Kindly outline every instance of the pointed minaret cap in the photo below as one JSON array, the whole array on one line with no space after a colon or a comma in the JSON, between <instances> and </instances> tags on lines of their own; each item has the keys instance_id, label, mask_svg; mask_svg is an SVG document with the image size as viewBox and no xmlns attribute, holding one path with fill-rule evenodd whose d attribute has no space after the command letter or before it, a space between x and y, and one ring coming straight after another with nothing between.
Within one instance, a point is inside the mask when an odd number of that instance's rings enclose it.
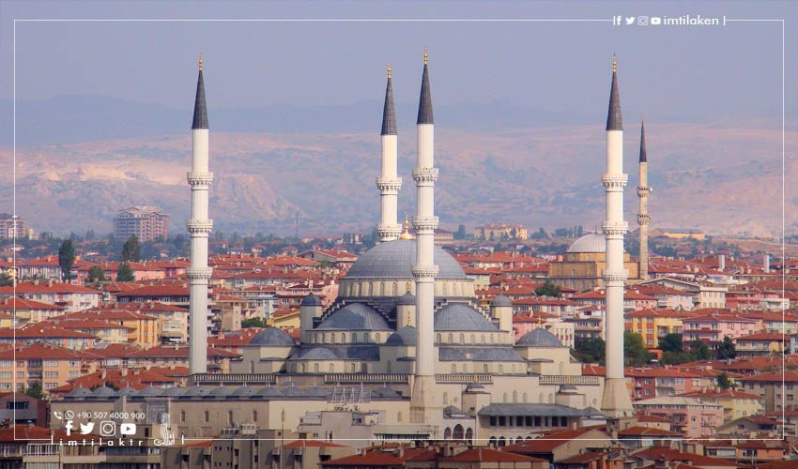
<instances>
[{"instance_id":1,"label":"pointed minaret cap","mask_svg":"<svg viewBox=\"0 0 798 469\"><path fill-rule=\"evenodd\" d=\"M393 95L392 86L392 74L391 65L389 61L387 69L387 82L384 106L382 126L381 135L397 135L397 128Z\"/></svg>"},{"instance_id":2,"label":"pointed minaret cap","mask_svg":"<svg viewBox=\"0 0 798 469\"><path fill-rule=\"evenodd\" d=\"M644 117L641 113L641 131L640 144L639 159L639 163L647 162L646 146L645 141Z\"/></svg>"},{"instance_id":3,"label":"pointed minaret cap","mask_svg":"<svg viewBox=\"0 0 798 469\"><path fill-rule=\"evenodd\" d=\"M205 93L204 89L203 68L203 60L201 54L199 57L199 72L195 100L193 120L192 129L208 129L208 119L207 114Z\"/></svg>"},{"instance_id":4,"label":"pointed minaret cap","mask_svg":"<svg viewBox=\"0 0 798 469\"><path fill-rule=\"evenodd\" d=\"M431 95L428 72L428 54L425 47L424 56L424 65L420 98L417 124L434 124Z\"/></svg>"},{"instance_id":5,"label":"pointed minaret cap","mask_svg":"<svg viewBox=\"0 0 798 469\"><path fill-rule=\"evenodd\" d=\"M617 60L615 55L613 55L613 70L611 90L606 128L607 131L614 130L622 130L622 121L620 100L617 79Z\"/></svg>"}]
</instances>

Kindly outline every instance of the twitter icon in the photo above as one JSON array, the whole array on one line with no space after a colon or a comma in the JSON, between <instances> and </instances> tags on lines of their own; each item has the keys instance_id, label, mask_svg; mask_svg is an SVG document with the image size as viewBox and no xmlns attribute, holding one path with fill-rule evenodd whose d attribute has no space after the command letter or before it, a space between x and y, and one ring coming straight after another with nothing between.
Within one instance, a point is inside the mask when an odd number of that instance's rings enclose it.
<instances>
[{"instance_id":1,"label":"twitter icon","mask_svg":"<svg viewBox=\"0 0 798 469\"><path fill-rule=\"evenodd\" d=\"M86 424L80 423L80 430L82 435L85 435L89 434L93 431L94 427L95 424L93 422L89 422Z\"/></svg>"}]
</instances>

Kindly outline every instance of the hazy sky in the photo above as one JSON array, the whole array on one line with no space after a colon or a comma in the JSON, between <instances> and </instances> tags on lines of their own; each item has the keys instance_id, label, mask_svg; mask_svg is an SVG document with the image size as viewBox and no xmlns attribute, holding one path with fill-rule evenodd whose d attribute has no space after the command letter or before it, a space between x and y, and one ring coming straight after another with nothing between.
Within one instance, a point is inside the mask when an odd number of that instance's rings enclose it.
<instances>
[{"instance_id":1,"label":"hazy sky","mask_svg":"<svg viewBox=\"0 0 798 469\"><path fill-rule=\"evenodd\" d=\"M191 109L198 53L204 53L209 106L227 108L283 104L347 104L382 98L386 61L393 61L396 101L417 101L423 47L429 47L435 104L498 101L514 102L546 110L605 114L612 52L618 53L620 83L627 120L643 111L653 120L719 120L729 117L763 117L781 121L782 27L781 22L727 22L727 26L613 26L613 15L675 17L686 15L708 17L786 19L787 77L796 77L795 31L798 8L795 2L427 2L280 2L265 4L253 2L20 2L0 0L0 53L4 66L0 72L0 99L12 98L14 28L16 32L16 91L18 99L44 99L60 95L89 94ZM24 18L55 19L546 19L598 19L602 22L447 22L399 21L333 22L15 22ZM788 80L787 111L798 108Z\"/></svg>"}]
</instances>

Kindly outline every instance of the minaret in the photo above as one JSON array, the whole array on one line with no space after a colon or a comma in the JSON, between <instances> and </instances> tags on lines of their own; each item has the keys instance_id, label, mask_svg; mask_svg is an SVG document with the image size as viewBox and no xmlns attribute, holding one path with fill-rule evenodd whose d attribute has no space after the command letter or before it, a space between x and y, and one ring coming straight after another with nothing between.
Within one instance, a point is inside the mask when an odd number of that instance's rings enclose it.
<instances>
[{"instance_id":1,"label":"minaret","mask_svg":"<svg viewBox=\"0 0 798 469\"><path fill-rule=\"evenodd\" d=\"M387 72L387 81L381 135L381 176L377 179L376 184L380 191L381 197L381 215L380 222L376 228L381 242L391 241L398 238L401 233L401 226L397 221L397 203L398 193L402 184L402 179L397 176L397 129L392 87L391 66L389 62Z\"/></svg>"},{"instance_id":2,"label":"minaret","mask_svg":"<svg viewBox=\"0 0 798 469\"><path fill-rule=\"evenodd\" d=\"M438 218L434 216L434 184L438 176L438 169L434 167L434 130L433 113L428 72L428 57L425 49L424 56L424 65L417 123L418 141L417 167L413 170L413 177L417 185L417 214L414 220L414 227L416 234L417 256L413 271L416 283L416 325L417 329L416 366L411 398L411 423L432 424L442 419L441 410L435 398L435 364L437 360L437 353L434 344L434 297L435 278L439 269L434 263L434 231L438 224Z\"/></svg>"},{"instance_id":3,"label":"minaret","mask_svg":"<svg viewBox=\"0 0 798 469\"><path fill-rule=\"evenodd\" d=\"M648 197L651 191L647 181L647 160L645 138L644 118L641 115L641 129L639 159L639 186L637 189L637 193L639 200L639 206L638 223L640 227L639 232L639 276L641 280L648 280L648 227L650 220L647 209L648 201Z\"/></svg>"},{"instance_id":4,"label":"minaret","mask_svg":"<svg viewBox=\"0 0 798 469\"><path fill-rule=\"evenodd\" d=\"M624 235L627 230L627 224L623 218L623 191L627 181L627 175L623 173L623 136L621 110L617 78L617 61L613 56L613 70L610 101L606 129L607 150L606 157L606 171L602 178L606 193L606 217L603 227L606 238L606 267L603 273L606 295L606 315L605 319L606 337L606 375L601 410L608 419L608 428L617 433L618 419L633 417L633 408L624 377L624 283L628 274L624 267Z\"/></svg>"},{"instance_id":5,"label":"minaret","mask_svg":"<svg viewBox=\"0 0 798 469\"><path fill-rule=\"evenodd\" d=\"M191 240L190 265L187 271L190 287L190 374L207 373L207 325L208 303L208 284L212 271L208 266L208 237L212 227L212 220L208 219L209 208L209 191L214 175L208 171L209 159L209 133L203 75L203 61L200 55L199 64L199 71L195 101L192 131L192 169L186 176L191 189L191 218L186 222Z\"/></svg>"}]
</instances>

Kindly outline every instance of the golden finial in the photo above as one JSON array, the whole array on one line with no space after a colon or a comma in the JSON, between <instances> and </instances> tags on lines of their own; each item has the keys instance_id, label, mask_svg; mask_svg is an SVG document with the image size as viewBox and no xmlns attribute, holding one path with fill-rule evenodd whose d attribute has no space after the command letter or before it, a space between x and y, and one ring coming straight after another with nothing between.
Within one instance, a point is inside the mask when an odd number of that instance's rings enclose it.
<instances>
[{"instance_id":1,"label":"golden finial","mask_svg":"<svg viewBox=\"0 0 798 469\"><path fill-rule=\"evenodd\" d=\"M392 75L392 71L391 64L392 63L388 62L387 71L387 75L388 79L391 79Z\"/></svg>"},{"instance_id":2,"label":"golden finial","mask_svg":"<svg viewBox=\"0 0 798 469\"><path fill-rule=\"evenodd\" d=\"M407 213L405 213L404 232L400 235L400 239L409 240L413 239L413 237L410 233L410 227L409 218Z\"/></svg>"},{"instance_id":3,"label":"golden finial","mask_svg":"<svg viewBox=\"0 0 798 469\"><path fill-rule=\"evenodd\" d=\"M426 46L424 49L424 64L425 66L428 65L428 52Z\"/></svg>"},{"instance_id":4,"label":"golden finial","mask_svg":"<svg viewBox=\"0 0 798 469\"><path fill-rule=\"evenodd\" d=\"M412 325L412 315L408 315L407 318L406 325L407 327L411 327Z\"/></svg>"},{"instance_id":5,"label":"golden finial","mask_svg":"<svg viewBox=\"0 0 798 469\"><path fill-rule=\"evenodd\" d=\"M612 61L613 69L613 73L616 73L617 69L617 59L615 54L613 54L613 63Z\"/></svg>"},{"instance_id":6,"label":"golden finial","mask_svg":"<svg viewBox=\"0 0 798 469\"><path fill-rule=\"evenodd\" d=\"M203 61L202 54L200 54L199 57L199 71L202 71L203 69Z\"/></svg>"},{"instance_id":7,"label":"golden finial","mask_svg":"<svg viewBox=\"0 0 798 469\"><path fill-rule=\"evenodd\" d=\"M644 114L645 113L641 112L641 121L644 121Z\"/></svg>"}]
</instances>

